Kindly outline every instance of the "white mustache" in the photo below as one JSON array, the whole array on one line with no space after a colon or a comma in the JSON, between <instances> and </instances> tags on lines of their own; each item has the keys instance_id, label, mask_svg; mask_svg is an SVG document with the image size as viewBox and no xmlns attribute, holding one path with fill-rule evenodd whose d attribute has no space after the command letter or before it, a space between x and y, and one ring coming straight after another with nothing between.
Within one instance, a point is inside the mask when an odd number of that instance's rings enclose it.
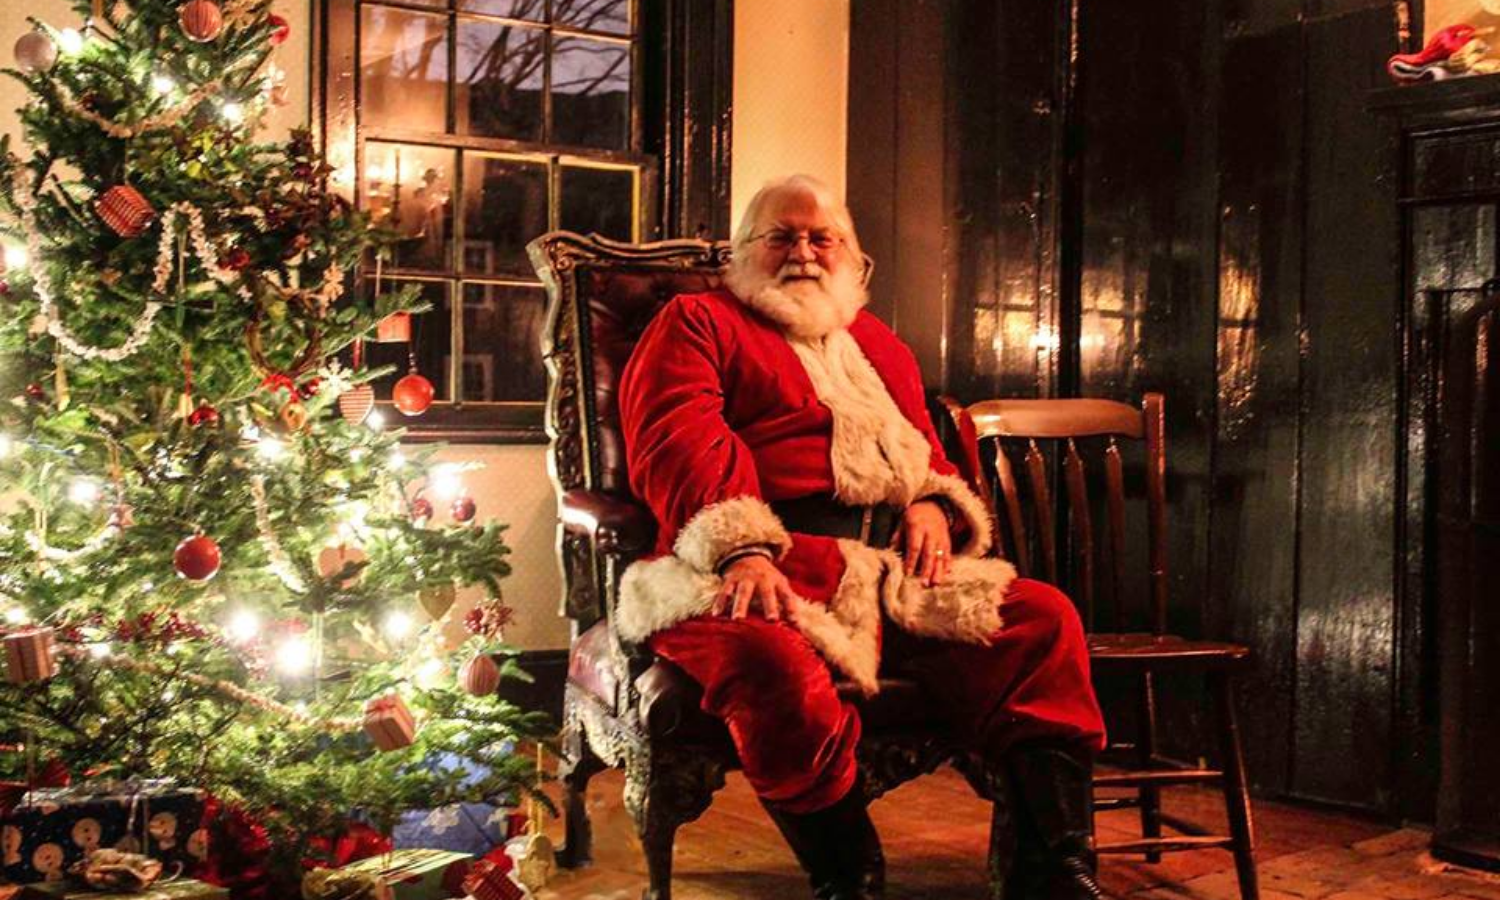
<instances>
[{"instance_id":1,"label":"white mustache","mask_svg":"<svg viewBox=\"0 0 1500 900\"><path fill-rule=\"evenodd\" d=\"M791 278L800 278L811 277L822 280L826 274L825 270L816 262L797 263L789 262L782 266L777 275L777 282L784 282Z\"/></svg>"}]
</instances>

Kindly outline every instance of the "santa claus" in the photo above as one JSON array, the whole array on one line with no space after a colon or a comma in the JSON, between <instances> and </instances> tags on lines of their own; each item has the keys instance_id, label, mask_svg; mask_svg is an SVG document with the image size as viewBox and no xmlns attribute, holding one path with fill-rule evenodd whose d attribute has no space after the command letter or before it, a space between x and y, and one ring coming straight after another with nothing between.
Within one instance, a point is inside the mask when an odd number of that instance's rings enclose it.
<instances>
[{"instance_id":1,"label":"santa claus","mask_svg":"<svg viewBox=\"0 0 1500 900\"><path fill-rule=\"evenodd\" d=\"M725 720L750 783L806 869L818 898L880 897L885 864L857 777L858 713L834 691L835 671L873 694L884 670L918 679L957 732L1012 776L1022 837L1012 896L1097 897L1091 837L1090 760L1104 740L1081 624L1069 599L1045 584L1018 578L1010 563L988 556L992 536L985 508L945 457L925 407L921 376L911 351L865 308L864 260L848 210L816 179L795 176L766 185L750 202L736 236L724 290L676 297L653 319L624 372L619 395L632 489L652 510L660 526L656 555L632 565L623 578L616 626L624 638L645 643L702 685L704 710Z\"/></svg>"}]
</instances>

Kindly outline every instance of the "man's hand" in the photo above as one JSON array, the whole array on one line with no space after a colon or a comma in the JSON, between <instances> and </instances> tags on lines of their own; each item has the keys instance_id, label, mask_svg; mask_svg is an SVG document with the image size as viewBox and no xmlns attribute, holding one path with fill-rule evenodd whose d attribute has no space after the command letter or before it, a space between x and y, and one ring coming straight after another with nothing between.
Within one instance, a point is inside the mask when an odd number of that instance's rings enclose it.
<instances>
[{"instance_id":1,"label":"man's hand","mask_svg":"<svg viewBox=\"0 0 1500 900\"><path fill-rule=\"evenodd\" d=\"M941 584L947 579L951 558L951 538L947 518L939 504L929 500L920 500L907 507L896 535L896 544L904 557L906 575L919 577L926 586Z\"/></svg>"},{"instance_id":2,"label":"man's hand","mask_svg":"<svg viewBox=\"0 0 1500 900\"><path fill-rule=\"evenodd\" d=\"M712 615L719 616L729 614L735 619L743 619L753 609L758 609L768 621L779 621L785 603L796 596L785 574L770 560L762 556L753 555L741 558L730 564L723 572L723 586L713 602Z\"/></svg>"}]
</instances>

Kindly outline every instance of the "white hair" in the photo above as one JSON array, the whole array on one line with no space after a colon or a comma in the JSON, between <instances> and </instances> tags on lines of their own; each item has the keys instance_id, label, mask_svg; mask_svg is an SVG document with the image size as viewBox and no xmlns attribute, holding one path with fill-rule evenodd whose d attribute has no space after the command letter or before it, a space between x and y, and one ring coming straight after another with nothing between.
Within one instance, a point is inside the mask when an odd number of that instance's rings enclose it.
<instances>
[{"instance_id":1,"label":"white hair","mask_svg":"<svg viewBox=\"0 0 1500 900\"><path fill-rule=\"evenodd\" d=\"M825 182L806 174L794 174L766 182L752 197L745 209L737 229L731 239L731 248L734 259L742 256L742 251L755 235L755 230L762 212L769 200L783 193L807 193L812 195L820 207L829 217L845 242L846 248L857 265L863 265L863 255L848 207L837 198Z\"/></svg>"},{"instance_id":2,"label":"white hair","mask_svg":"<svg viewBox=\"0 0 1500 900\"><path fill-rule=\"evenodd\" d=\"M741 301L783 327L793 338L818 338L849 327L868 300L863 281L868 270L847 207L836 198L826 184L810 176L797 174L767 183L751 199L731 243L731 258L724 272L724 283ZM757 254L751 243L767 202L786 193L810 194L842 239L849 259L831 272L817 260L785 261L778 271L766 272L757 268ZM793 273L799 280L786 280Z\"/></svg>"}]
</instances>

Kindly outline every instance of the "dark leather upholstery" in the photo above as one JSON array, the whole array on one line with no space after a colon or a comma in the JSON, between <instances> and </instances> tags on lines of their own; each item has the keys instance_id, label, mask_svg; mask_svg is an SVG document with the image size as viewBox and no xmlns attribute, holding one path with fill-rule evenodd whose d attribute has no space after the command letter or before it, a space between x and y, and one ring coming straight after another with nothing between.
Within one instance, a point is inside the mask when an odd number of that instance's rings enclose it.
<instances>
[{"instance_id":1,"label":"dark leather upholstery","mask_svg":"<svg viewBox=\"0 0 1500 900\"><path fill-rule=\"evenodd\" d=\"M624 448L618 417L617 395L620 376L638 339L660 308L678 294L699 293L718 287L718 274L694 270L642 273L614 270L590 269L580 273L579 291L588 298L590 346L584 351L592 363L594 408L596 417L597 460L600 466L598 489L627 493L629 489Z\"/></svg>"}]
</instances>

